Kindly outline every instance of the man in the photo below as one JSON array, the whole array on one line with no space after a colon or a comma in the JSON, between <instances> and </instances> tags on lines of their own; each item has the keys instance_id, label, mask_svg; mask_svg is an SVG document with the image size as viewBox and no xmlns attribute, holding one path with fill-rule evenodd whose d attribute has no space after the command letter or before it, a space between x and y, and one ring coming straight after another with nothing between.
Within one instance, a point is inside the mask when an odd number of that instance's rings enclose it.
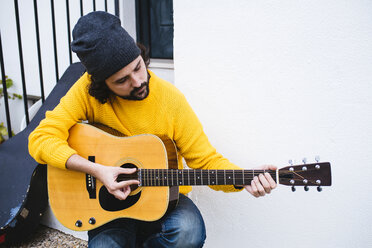
<instances>
[{"instance_id":1,"label":"man","mask_svg":"<svg viewBox=\"0 0 372 248\"><path fill-rule=\"evenodd\" d=\"M122 27L119 19L108 13L97 11L80 18L73 31L72 48L88 71L73 86L55 109L46 113L46 117L29 137L29 152L38 162L66 169L79 171L90 174L100 180L117 199L124 200L131 193L129 185L140 183L136 180L116 182L117 175L134 173L135 169L128 169L103 165L91 162L77 154L67 143L69 129L78 122L85 120L106 125L128 136L146 133L165 135L173 139L177 147L180 169L183 157L189 167L195 169L242 169L223 158L210 144L199 121L184 97L173 85L157 77L153 72L149 71L139 49L134 41ZM127 219L116 220L88 232L90 247L134 247L139 238L144 247L201 247L206 237L204 223L199 211L189 198L184 195L191 191L191 186L180 186L180 202L175 209L159 220L151 223ZM277 186L274 181L268 173L255 177L250 185L244 186L246 190L256 197L263 196ZM228 186L210 186L214 189L229 192L240 191L242 187ZM267 166L263 169L277 169L273 166Z\"/></svg>"}]
</instances>

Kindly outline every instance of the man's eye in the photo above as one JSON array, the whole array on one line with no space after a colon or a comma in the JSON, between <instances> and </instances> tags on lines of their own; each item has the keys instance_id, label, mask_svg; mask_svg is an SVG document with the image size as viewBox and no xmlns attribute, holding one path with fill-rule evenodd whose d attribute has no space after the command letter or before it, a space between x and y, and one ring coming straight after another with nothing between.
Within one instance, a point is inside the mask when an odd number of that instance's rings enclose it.
<instances>
[{"instance_id":1,"label":"man's eye","mask_svg":"<svg viewBox=\"0 0 372 248\"><path fill-rule=\"evenodd\" d=\"M119 81L116 82L116 84L124 84L127 80L127 78L123 79Z\"/></svg>"},{"instance_id":2,"label":"man's eye","mask_svg":"<svg viewBox=\"0 0 372 248\"><path fill-rule=\"evenodd\" d=\"M142 66L139 66L135 68L135 71L139 71L141 67Z\"/></svg>"}]
</instances>

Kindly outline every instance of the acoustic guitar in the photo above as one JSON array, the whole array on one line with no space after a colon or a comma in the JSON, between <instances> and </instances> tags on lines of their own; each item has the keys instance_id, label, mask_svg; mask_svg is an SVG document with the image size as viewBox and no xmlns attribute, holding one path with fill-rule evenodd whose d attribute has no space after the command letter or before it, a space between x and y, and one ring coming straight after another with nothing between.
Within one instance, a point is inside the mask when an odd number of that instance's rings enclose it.
<instances>
[{"instance_id":1,"label":"acoustic guitar","mask_svg":"<svg viewBox=\"0 0 372 248\"><path fill-rule=\"evenodd\" d=\"M60 169L52 166L48 166L48 189L50 206L57 219L67 228L80 231L91 230L117 218L131 218L146 221L154 221L159 219L168 211L176 206L178 198L178 188L182 185L248 185L257 174L268 172L277 183L293 186L300 185L305 186L305 190L310 186L317 186L320 192L320 186L331 186L331 176L330 163L326 162L286 167L276 171L270 170L202 170L178 169L177 153L175 145L171 139L149 134L125 137L118 132L102 125L94 125L79 123L70 128L68 143L80 155L92 161L109 166L119 166L127 168L137 168L136 172L130 175L122 174L118 176L117 181L136 179L141 183L132 187L132 191L126 200L119 200L109 193L103 184L90 175L79 172Z\"/></svg>"}]
</instances>

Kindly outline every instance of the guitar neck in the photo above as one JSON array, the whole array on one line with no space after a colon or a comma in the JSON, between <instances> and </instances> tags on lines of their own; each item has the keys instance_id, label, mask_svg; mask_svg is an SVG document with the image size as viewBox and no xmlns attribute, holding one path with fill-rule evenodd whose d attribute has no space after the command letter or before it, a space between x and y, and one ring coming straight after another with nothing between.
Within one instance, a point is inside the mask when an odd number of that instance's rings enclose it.
<instances>
[{"instance_id":1,"label":"guitar neck","mask_svg":"<svg viewBox=\"0 0 372 248\"><path fill-rule=\"evenodd\" d=\"M183 170L173 169L140 169L137 174L138 178L134 178L140 181L140 186L146 187L147 186L176 186L189 185L193 186L204 185L249 185L255 176L266 172L270 174L275 181L277 181L276 171L270 170L193 170L187 169ZM126 180L130 179L130 175L123 174L118 177L118 181Z\"/></svg>"}]
</instances>

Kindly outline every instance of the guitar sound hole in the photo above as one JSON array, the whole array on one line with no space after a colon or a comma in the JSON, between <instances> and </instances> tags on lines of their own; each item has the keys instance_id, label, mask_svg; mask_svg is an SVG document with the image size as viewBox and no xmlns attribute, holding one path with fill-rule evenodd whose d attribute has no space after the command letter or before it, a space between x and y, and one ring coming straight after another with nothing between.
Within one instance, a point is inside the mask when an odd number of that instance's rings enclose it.
<instances>
[{"instance_id":1,"label":"guitar sound hole","mask_svg":"<svg viewBox=\"0 0 372 248\"><path fill-rule=\"evenodd\" d=\"M131 163L126 163L120 166L123 168L138 168L137 166ZM136 190L138 187L138 185L130 185L131 190L132 192ZM131 174L133 175L133 179L138 179L138 175L136 171L135 173Z\"/></svg>"}]
</instances>

